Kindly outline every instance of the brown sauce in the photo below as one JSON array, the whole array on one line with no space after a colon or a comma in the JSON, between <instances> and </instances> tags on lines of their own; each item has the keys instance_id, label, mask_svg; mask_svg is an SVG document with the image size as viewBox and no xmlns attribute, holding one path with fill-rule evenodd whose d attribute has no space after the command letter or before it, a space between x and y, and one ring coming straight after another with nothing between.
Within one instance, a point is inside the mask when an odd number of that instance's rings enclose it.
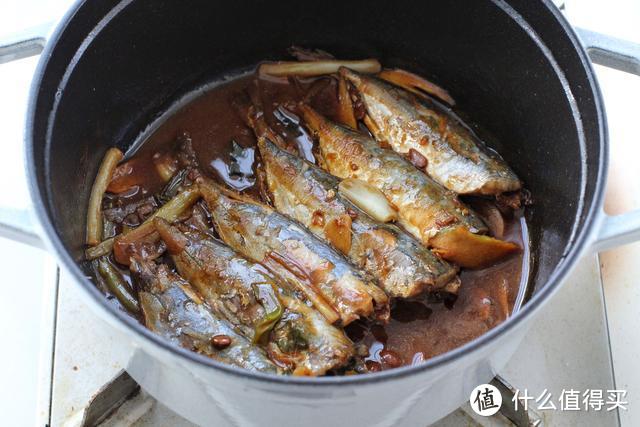
<instances>
[{"instance_id":1,"label":"brown sauce","mask_svg":"<svg viewBox=\"0 0 640 427\"><path fill-rule=\"evenodd\" d=\"M528 274L528 241L526 224L520 212L506 220L504 238L518 243L524 250L498 264L482 270L463 270L460 275L462 283L457 296L436 300L431 296L393 302L390 323L383 325L365 320L354 322L345 329L355 344L365 345L369 349L368 364L377 370L419 362L453 349L481 335L505 320L523 302ZM234 100L256 82L251 74L212 87L179 108L165 114L148 137L142 139L135 157L141 165L152 165L153 154L170 151L179 135L186 132L190 136L200 164L205 173L236 189L258 194L255 183L256 153L254 134L244 123L234 106ZM325 115L334 118L337 104L337 86L333 78L257 81L268 123L288 141L298 147L299 151L307 160L315 161L313 140L305 129L298 124L298 118L292 111L298 101L304 100ZM164 185L152 166L140 166L140 173L145 176L136 197L157 193ZM231 174L230 162L234 144L243 149L241 159L235 157L242 174Z\"/></svg>"},{"instance_id":2,"label":"brown sauce","mask_svg":"<svg viewBox=\"0 0 640 427\"><path fill-rule=\"evenodd\" d=\"M369 349L367 360L380 362L380 351L391 350L400 356L404 364L416 363L443 353L460 346L481 335L505 320L512 313L515 306L520 305L526 283L520 283L524 271L526 275L525 251L489 268L478 270L463 270L460 275L462 283L457 296L441 301L429 301L428 297L411 300L396 300L391 310L391 321L386 325L369 324L360 321L347 327L348 334L356 342L363 342ZM505 238L522 244L526 226L524 221L514 220L508 222Z\"/></svg>"}]
</instances>

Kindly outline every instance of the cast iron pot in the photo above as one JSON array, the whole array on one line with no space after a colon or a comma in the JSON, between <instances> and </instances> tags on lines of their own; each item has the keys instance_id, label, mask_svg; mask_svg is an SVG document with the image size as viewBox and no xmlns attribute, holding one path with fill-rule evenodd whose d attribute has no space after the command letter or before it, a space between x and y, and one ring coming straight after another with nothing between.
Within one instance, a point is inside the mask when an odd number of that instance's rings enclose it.
<instances>
[{"instance_id":1,"label":"cast iron pot","mask_svg":"<svg viewBox=\"0 0 640 427\"><path fill-rule=\"evenodd\" d=\"M167 0L79 1L58 27L45 48L33 85L27 120L27 164L35 212L49 247L75 280L77 290L85 295L92 310L98 311L131 350L128 372L155 398L193 422L208 425L427 425L461 405L475 386L488 381L505 365L540 309L555 292L580 255L589 248L626 242L639 237L640 217L636 214L608 219L601 210L607 163L607 132L602 102L589 60L573 30L551 3L526 0L422 1L354 1L346 2ZM124 150L161 121L162 113L183 96L208 82L251 68L260 60L280 58L291 44L322 48L344 58L378 57L386 66L400 66L427 76L448 89L471 121L492 132L485 135L530 188L536 203L527 212L530 227L532 268L529 283L534 294L525 306L504 323L474 341L419 365L363 376L314 378L279 377L246 372L171 346L121 311L114 310L89 280L81 266L88 195L101 158L108 147L116 146ZM638 72L630 57L613 53L601 45L595 52L601 62Z\"/></svg>"}]
</instances>

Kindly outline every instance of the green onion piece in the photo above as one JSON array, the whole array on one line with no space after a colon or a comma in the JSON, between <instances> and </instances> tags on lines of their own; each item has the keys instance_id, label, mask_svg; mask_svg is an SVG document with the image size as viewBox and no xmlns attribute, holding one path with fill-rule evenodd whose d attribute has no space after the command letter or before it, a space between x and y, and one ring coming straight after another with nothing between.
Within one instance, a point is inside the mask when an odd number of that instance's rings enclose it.
<instances>
[{"instance_id":1,"label":"green onion piece","mask_svg":"<svg viewBox=\"0 0 640 427\"><path fill-rule=\"evenodd\" d=\"M112 265L106 257L102 257L94 261L96 270L104 280L109 290L128 311L135 313L139 312L139 303L133 294L133 291L130 286L124 278L122 274L116 267Z\"/></svg>"},{"instance_id":2,"label":"green onion piece","mask_svg":"<svg viewBox=\"0 0 640 427\"><path fill-rule=\"evenodd\" d=\"M110 254L112 250L115 238L111 237L97 245L86 249L85 256L87 260L93 260L100 257L105 256Z\"/></svg>"},{"instance_id":3,"label":"green onion piece","mask_svg":"<svg viewBox=\"0 0 640 427\"><path fill-rule=\"evenodd\" d=\"M260 342L263 337L270 332L281 317L283 313L283 309L281 304L272 285L269 283L257 283L252 286L255 297L261 304L265 311L265 315L256 324L254 328L254 335L253 342L255 343Z\"/></svg>"}]
</instances>

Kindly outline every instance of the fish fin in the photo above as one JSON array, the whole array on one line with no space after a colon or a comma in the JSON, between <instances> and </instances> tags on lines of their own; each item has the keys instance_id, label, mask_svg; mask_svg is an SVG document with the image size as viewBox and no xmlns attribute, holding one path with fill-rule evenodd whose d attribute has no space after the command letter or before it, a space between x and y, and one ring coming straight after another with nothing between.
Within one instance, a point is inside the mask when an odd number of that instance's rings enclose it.
<instances>
[{"instance_id":1,"label":"fish fin","mask_svg":"<svg viewBox=\"0 0 640 427\"><path fill-rule=\"evenodd\" d=\"M256 83L248 88L247 90L233 99L232 104L245 124L252 129L259 145L261 140L266 139L270 141L280 148L291 153L291 149L283 138L272 129L266 121L263 103Z\"/></svg>"},{"instance_id":2,"label":"fish fin","mask_svg":"<svg viewBox=\"0 0 640 427\"><path fill-rule=\"evenodd\" d=\"M344 125L356 130L357 128L357 121L354 109L350 95L347 80L343 76L339 76L338 81L338 102L339 106L338 111L338 121Z\"/></svg>"},{"instance_id":3,"label":"fish fin","mask_svg":"<svg viewBox=\"0 0 640 427\"><path fill-rule=\"evenodd\" d=\"M326 224L324 228L324 232L325 236L330 243L343 254L348 254L351 248L352 242L352 229L351 231L352 219L348 214L343 214L333 219Z\"/></svg>"},{"instance_id":4,"label":"fish fin","mask_svg":"<svg viewBox=\"0 0 640 427\"><path fill-rule=\"evenodd\" d=\"M298 103L298 108L301 112L306 125L310 129L312 133L317 134L326 124L326 119L321 115L314 109L306 104L302 103Z\"/></svg>"},{"instance_id":5,"label":"fish fin","mask_svg":"<svg viewBox=\"0 0 640 427\"><path fill-rule=\"evenodd\" d=\"M460 287L462 283L460 277L456 275L453 279L444 285L441 289L442 292L445 292L450 294L457 295Z\"/></svg>"},{"instance_id":6,"label":"fish fin","mask_svg":"<svg viewBox=\"0 0 640 427\"><path fill-rule=\"evenodd\" d=\"M375 138L379 140L382 134L379 127L377 125L373 120L368 114L365 114L363 120L364 123L367 128L374 137Z\"/></svg>"},{"instance_id":7,"label":"fish fin","mask_svg":"<svg viewBox=\"0 0 640 427\"><path fill-rule=\"evenodd\" d=\"M188 239L177 228L172 226L169 222L162 218L155 218L153 222L155 228L158 232L161 238L167 246L168 251L172 254L177 254L183 251L188 244Z\"/></svg>"},{"instance_id":8,"label":"fish fin","mask_svg":"<svg viewBox=\"0 0 640 427\"><path fill-rule=\"evenodd\" d=\"M362 79L360 74L352 70L347 67L341 66L338 70L339 75L344 78L346 79L357 87L358 85L362 83Z\"/></svg>"},{"instance_id":9,"label":"fish fin","mask_svg":"<svg viewBox=\"0 0 640 427\"><path fill-rule=\"evenodd\" d=\"M516 243L496 239L485 235L473 234L463 227L457 227L439 233L429 240L429 244L434 248L433 251L442 258L464 267L475 269L489 266L497 262L511 254L522 250Z\"/></svg>"},{"instance_id":10,"label":"fish fin","mask_svg":"<svg viewBox=\"0 0 640 427\"><path fill-rule=\"evenodd\" d=\"M455 101L446 90L422 77L408 71L401 69L390 69L381 71L378 75L378 77L388 82L398 86L404 89L424 98L425 97L425 93L436 97L452 106L455 105Z\"/></svg>"},{"instance_id":11,"label":"fish fin","mask_svg":"<svg viewBox=\"0 0 640 427\"><path fill-rule=\"evenodd\" d=\"M271 207L261 202L255 198L230 189L210 179L202 177L199 177L196 181L198 188L208 205L217 205L224 199L253 204L261 207L270 211L274 211Z\"/></svg>"},{"instance_id":12,"label":"fish fin","mask_svg":"<svg viewBox=\"0 0 640 427\"><path fill-rule=\"evenodd\" d=\"M268 204L273 205L273 195L269 188L268 182L267 173L263 162L257 166L256 171L256 184L260 195L264 201Z\"/></svg>"},{"instance_id":13,"label":"fish fin","mask_svg":"<svg viewBox=\"0 0 640 427\"><path fill-rule=\"evenodd\" d=\"M336 308L315 288L314 281L307 271L294 260L286 254L281 254L273 251L266 254L262 262L267 268L276 268L281 267L295 278L288 279L284 276L283 279L288 281L292 286L300 291L326 319L331 324L336 323L341 317Z\"/></svg>"}]
</instances>

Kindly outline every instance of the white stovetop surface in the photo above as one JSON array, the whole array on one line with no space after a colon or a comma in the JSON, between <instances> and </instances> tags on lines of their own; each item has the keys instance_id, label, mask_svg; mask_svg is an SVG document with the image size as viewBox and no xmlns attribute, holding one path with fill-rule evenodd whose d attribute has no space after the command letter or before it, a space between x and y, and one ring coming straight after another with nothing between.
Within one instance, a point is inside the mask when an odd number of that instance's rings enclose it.
<instances>
[{"instance_id":1,"label":"white stovetop surface","mask_svg":"<svg viewBox=\"0 0 640 427\"><path fill-rule=\"evenodd\" d=\"M4 279L0 291L0 332L4 349L0 361L0 418L5 425L60 425L69 420L97 389L123 367L125 355L106 332L70 286L63 273L59 281L54 259L42 251L0 238L0 265ZM637 324L640 320L640 252L640 242L595 256L586 256L562 289L545 310L538 325L528 335L514 358L502 375L516 387L529 389L534 394L547 388L557 397L561 389L612 388L614 377L616 388L628 390L629 410L620 412L620 424L631 426L640 423L640 370L636 367L640 354ZM611 161L606 210L614 215L640 206L640 170L636 165L640 152L635 126L637 119L637 101L640 97L640 78L597 67L597 74L606 101L611 139ZM19 207L28 205L21 150L22 130L26 95L36 59L31 58L0 66L0 121L4 143L0 163L0 205ZM567 16L576 25L640 42L640 2L629 0L607 1L567 0ZM0 37L44 20L55 19L71 0L3 0L0 5ZM617 425L615 413L554 413L544 413L546 425ZM157 404L137 424L176 425L179 421ZM456 425L465 420L463 415L457 414L448 418L445 424ZM26 17L26 7L38 12ZM58 326L54 338L54 321Z\"/></svg>"}]
</instances>

